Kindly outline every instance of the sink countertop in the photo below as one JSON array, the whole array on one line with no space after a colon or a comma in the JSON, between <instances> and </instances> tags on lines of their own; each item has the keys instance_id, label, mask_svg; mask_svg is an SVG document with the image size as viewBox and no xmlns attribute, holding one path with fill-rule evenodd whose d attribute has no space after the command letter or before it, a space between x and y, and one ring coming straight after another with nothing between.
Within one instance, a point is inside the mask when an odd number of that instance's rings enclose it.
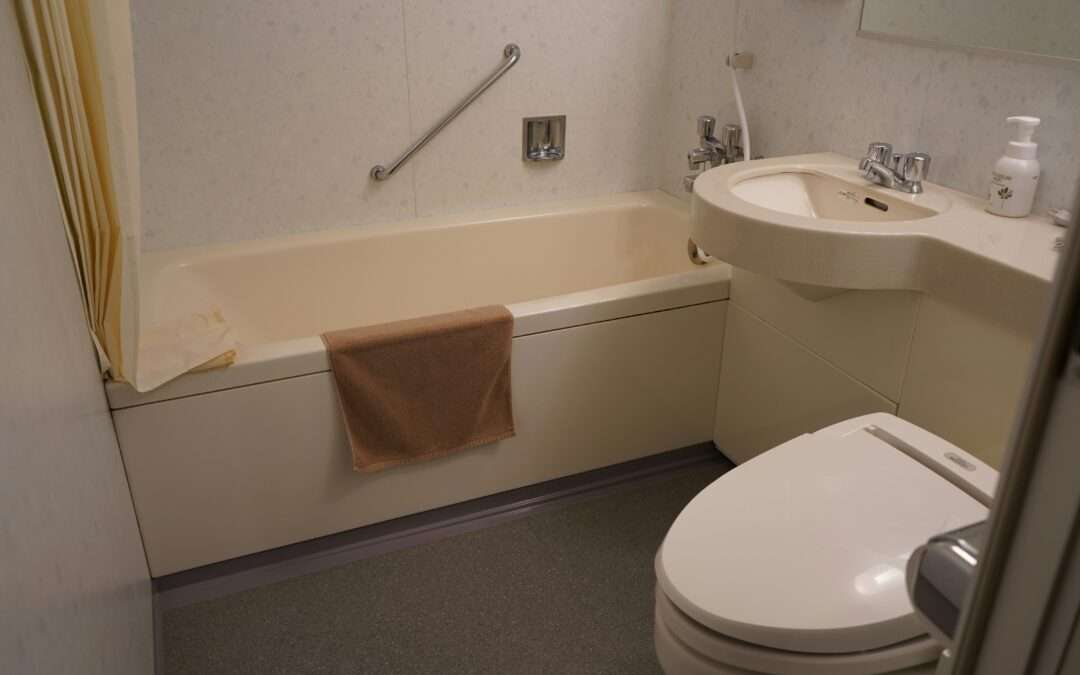
<instances>
[{"instance_id":1,"label":"sink countertop","mask_svg":"<svg viewBox=\"0 0 1080 675\"><path fill-rule=\"evenodd\" d=\"M857 160L835 153L818 153L729 164L709 170L696 179L691 208L691 229L695 240L709 253L734 265L791 282L850 289L897 289L921 291L973 307L1005 306L1026 315L1025 320L1039 321L1059 256L1053 241L1066 232L1047 217L1005 218L986 213L982 199L926 181L923 194L913 195L879 186L866 180L857 169ZM733 193L732 188L744 180L778 173L811 173L838 179L860 192L894 202L901 201L936 212L930 216L912 220L871 221L839 220L786 213L746 201Z\"/></svg>"}]
</instances>

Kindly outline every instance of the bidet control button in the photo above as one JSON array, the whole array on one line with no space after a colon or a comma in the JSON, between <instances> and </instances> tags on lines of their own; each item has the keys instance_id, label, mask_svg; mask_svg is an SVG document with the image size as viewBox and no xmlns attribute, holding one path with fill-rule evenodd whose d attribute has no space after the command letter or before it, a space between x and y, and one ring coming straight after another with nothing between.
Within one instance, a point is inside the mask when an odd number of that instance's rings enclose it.
<instances>
[{"instance_id":1,"label":"bidet control button","mask_svg":"<svg viewBox=\"0 0 1080 675\"><path fill-rule=\"evenodd\" d=\"M949 451L944 454L946 459L957 465L961 468L968 471L973 471L976 469L975 465L953 452Z\"/></svg>"}]
</instances>

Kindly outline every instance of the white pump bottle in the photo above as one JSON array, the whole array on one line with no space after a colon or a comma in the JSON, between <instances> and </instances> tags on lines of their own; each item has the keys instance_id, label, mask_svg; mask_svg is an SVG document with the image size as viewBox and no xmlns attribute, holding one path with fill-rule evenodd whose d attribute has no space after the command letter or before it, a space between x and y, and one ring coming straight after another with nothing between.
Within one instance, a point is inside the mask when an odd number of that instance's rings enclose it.
<instances>
[{"instance_id":1,"label":"white pump bottle","mask_svg":"<svg viewBox=\"0 0 1080 675\"><path fill-rule=\"evenodd\" d=\"M994 165L990 181L988 211L992 214L1009 217L1025 217L1031 212L1041 170L1036 155L1038 145L1031 140L1035 129L1040 123L1040 118L1023 116L1008 117L1006 122L1014 128L1014 139L1008 143L1005 155L999 158Z\"/></svg>"}]
</instances>

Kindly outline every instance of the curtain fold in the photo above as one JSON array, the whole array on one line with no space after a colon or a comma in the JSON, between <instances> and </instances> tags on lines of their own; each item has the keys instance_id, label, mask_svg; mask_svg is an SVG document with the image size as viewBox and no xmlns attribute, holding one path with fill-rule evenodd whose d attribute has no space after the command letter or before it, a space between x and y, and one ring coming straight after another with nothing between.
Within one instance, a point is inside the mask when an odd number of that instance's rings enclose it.
<instances>
[{"instance_id":1,"label":"curtain fold","mask_svg":"<svg viewBox=\"0 0 1080 675\"><path fill-rule=\"evenodd\" d=\"M194 368L227 365L234 359L236 340L219 310L211 306L200 312L169 317L152 326L141 325L138 278L140 219L137 125L130 10L127 0L14 0L33 84L54 169L71 252L83 300L83 307L103 373L114 379L127 382L144 392Z\"/></svg>"}]
</instances>

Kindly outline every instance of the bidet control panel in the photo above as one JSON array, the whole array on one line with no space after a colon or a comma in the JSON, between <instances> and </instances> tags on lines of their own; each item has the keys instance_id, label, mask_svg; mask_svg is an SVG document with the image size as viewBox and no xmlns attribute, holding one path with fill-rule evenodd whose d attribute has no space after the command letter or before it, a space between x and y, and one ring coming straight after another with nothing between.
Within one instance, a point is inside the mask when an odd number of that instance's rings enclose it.
<instances>
[{"instance_id":1,"label":"bidet control panel","mask_svg":"<svg viewBox=\"0 0 1080 675\"><path fill-rule=\"evenodd\" d=\"M986 521L935 536L915 551L909 559L906 572L907 588L916 614L927 627L930 633L946 647L952 646L962 609L975 578L978 562L986 543L988 527Z\"/></svg>"}]
</instances>

